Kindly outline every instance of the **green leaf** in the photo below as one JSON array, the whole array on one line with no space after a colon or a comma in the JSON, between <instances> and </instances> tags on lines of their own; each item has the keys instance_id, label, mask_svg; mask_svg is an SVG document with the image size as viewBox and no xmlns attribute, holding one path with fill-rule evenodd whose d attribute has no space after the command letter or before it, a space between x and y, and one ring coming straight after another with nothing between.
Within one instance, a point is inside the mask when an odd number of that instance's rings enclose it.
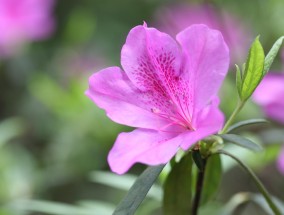
<instances>
[{"instance_id":1,"label":"green leaf","mask_svg":"<svg viewBox=\"0 0 284 215\"><path fill-rule=\"evenodd\" d=\"M193 164L192 160L191 153L189 153L182 158L179 162L174 165L165 182L164 186L164 190L163 209L165 215L174 215L178 214L181 215L185 215L190 214L191 210L191 198L192 190L191 192L192 170L192 164Z\"/></svg>"},{"instance_id":2,"label":"green leaf","mask_svg":"<svg viewBox=\"0 0 284 215\"><path fill-rule=\"evenodd\" d=\"M246 65L246 63L243 63L242 67L242 71L245 71Z\"/></svg>"},{"instance_id":3,"label":"green leaf","mask_svg":"<svg viewBox=\"0 0 284 215\"><path fill-rule=\"evenodd\" d=\"M80 215L93 215L93 210L88 209L90 208L84 208L80 206L74 205L70 205L68 204L55 202L38 200L19 200L15 202L12 202L11 206L16 208L22 211L29 212L38 212L46 214L55 215L69 215L73 214ZM108 212L110 211L104 208L101 211L99 207L97 207L97 211L99 214Z\"/></svg>"},{"instance_id":4,"label":"green leaf","mask_svg":"<svg viewBox=\"0 0 284 215\"><path fill-rule=\"evenodd\" d=\"M244 164L242 160L241 160L232 154L226 151L220 150L216 153L220 154L225 155L235 160L246 172L250 175L259 191L265 199L270 208L274 213L276 215L280 215L280 210L277 205L273 202L271 196L267 190L256 175L252 170L252 169L245 164Z\"/></svg>"},{"instance_id":5,"label":"green leaf","mask_svg":"<svg viewBox=\"0 0 284 215\"><path fill-rule=\"evenodd\" d=\"M247 192L241 192L236 194L228 201L219 214L221 215L225 215L232 214L236 211L236 209L242 205L252 202L253 202L259 206L266 214L273 214L273 212L261 194L255 194ZM275 201L275 203L281 211L284 211L284 203L282 202L277 198L273 196L272 197L274 203Z\"/></svg>"},{"instance_id":6,"label":"green leaf","mask_svg":"<svg viewBox=\"0 0 284 215\"><path fill-rule=\"evenodd\" d=\"M262 149L263 148L259 145L246 138L243 137L235 134L223 134L219 135L221 137L225 140L229 142L233 143L239 146L249 149L253 151L261 151Z\"/></svg>"},{"instance_id":7,"label":"green leaf","mask_svg":"<svg viewBox=\"0 0 284 215\"><path fill-rule=\"evenodd\" d=\"M122 201L119 203L114 212L113 215L133 215L146 196L149 190L154 183L156 179L159 175L163 169L165 165L160 165L158 166L148 167L138 178L132 186Z\"/></svg>"},{"instance_id":8,"label":"green leaf","mask_svg":"<svg viewBox=\"0 0 284 215\"><path fill-rule=\"evenodd\" d=\"M235 64L236 68L236 84L239 95L241 94L242 82L241 72L237 64L236 66Z\"/></svg>"},{"instance_id":9,"label":"green leaf","mask_svg":"<svg viewBox=\"0 0 284 215\"><path fill-rule=\"evenodd\" d=\"M201 204L204 204L208 202L214 195L218 189L219 188L220 180L222 176L222 165L220 155L216 156L215 154L214 156L210 156L207 160L203 185L203 190L202 195Z\"/></svg>"},{"instance_id":10,"label":"green leaf","mask_svg":"<svg viewBox=\"0 0 284 215\"><path fill-rule=\"evenodd\" d=\"M264 67L264 69L263 74L265 75L269 70L279 50L283 42L284 38L284 36L283 36L279 38L274 44L268 53L265 58Z\"/></svg>"},{"instance_id":11,"label":"green leaf","mask_svg":"<svg viewBox=\"0 0 284 215\"><path fill-rule=\"evenodd\" d=\"M248 120L241 121L237 123L236 123L228 128L227 132L229 133L233 131L242 127L256 124L261 124L268 123L270 122L264 119L250 119Z\"/></svg>"},{"instance_id":12,"label":"green leaf","mask_svg":"<svg viewBox=\"0 0 284 215\"><path fill-rule=\"evenodd\" d=\"M263 77L264 59L265 57L263 48L259 40L258 36L253 43L250 49L249 54L247 59L244 73L242 79L242 85L241 90L240 97L242 101L246 101L252 94L262 79Z\"/></svg>"},{"instance_id":13,"label":"green leaf","mask_svg":"<svg viewBox=\"0 0 284 215\"><path fill-rule=\"evenodd\" d=\"M261 194L251 194L251 200L255 202L260 207L268 214L273 214L273 212L269 206L266 201ZM284 213L284 203L279 199L271 195L271 197L273 201L282 213L283 211Z\"/></svg>"},{"instance_id":14,"label":"green leaf","mask_svg":"<svg viewBox=\"0 0 284 215\"><path fill-rule=\"evenodd\" d=\"M129 190L130 186L134 183L137 178L135 175L128 174L120 175L115 174L110 172L102 171L93 171L90 175L90 180L94 182L103 184L109 186L113 188L124 190ZM161 186L156 185L154 184L148 193L148 197L150 197L159 201L161 201L162 193L163 192Z\"/></svg>"}]
</instances>

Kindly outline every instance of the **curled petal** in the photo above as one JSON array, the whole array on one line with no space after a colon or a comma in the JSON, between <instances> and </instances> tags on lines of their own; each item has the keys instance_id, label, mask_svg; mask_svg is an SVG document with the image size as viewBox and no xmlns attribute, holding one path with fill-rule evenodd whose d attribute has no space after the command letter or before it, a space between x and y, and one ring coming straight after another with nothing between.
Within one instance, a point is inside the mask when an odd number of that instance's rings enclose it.
<instances>
[{"instance_id":1,"label":"curled petal","mask_svg":"<svg viewBox=\"0 0 284 215\"><path fill-rule=\"evenodd\" d=\"M133 85L125 74L120 68L116 67L110 67L92 75L89 80L89 88L86 92L86 95L90 98L101 108L105 110L109 118L118 123L130 126L137 127L154 129L158 129L163 127L169 124L169 120L161 117L151 112L151 107L147 107L148 103L144 101L146 95L139 90Z\"/></svg>"},{"instance_id":2,"label":"curled petal","mask_svg":"<svg viewBox=\"0 0 284 215\"><path fill-rule=\"evenodd\" d=\"M204 25L192 25L177 35L177 41L181 44L186 62L186 69L183 70L183 77L195 86L193 91L195 111L198 111L203 108L206 107L213 97L216 96L221 85L228 70L229 62L229 50L220 32L219 31L210 29Z\"/></svg>"},{"instance_id":3,"label":"curled petal","mask_svg":"<svg viewBox=\"0 0 284 215\"><path fill-rule=\"evenodd\" d=\"M163 164L167 163L176 153L178 149L180 142L176 141L174 137L177 135L176 133L160 132L152 130L142 129L137 129L129 133L121 133L118 137L115 143L108 156L108 162L110 166L112 171L121 174L125 173L134 163L139 162L150 165L154 165Z\"/></svg>"}]
</instances>

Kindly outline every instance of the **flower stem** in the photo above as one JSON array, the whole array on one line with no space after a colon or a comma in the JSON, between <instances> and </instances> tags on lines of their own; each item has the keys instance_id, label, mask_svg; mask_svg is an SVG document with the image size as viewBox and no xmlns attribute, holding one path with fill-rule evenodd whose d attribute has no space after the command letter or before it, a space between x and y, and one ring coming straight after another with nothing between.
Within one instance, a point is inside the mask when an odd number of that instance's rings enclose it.
<instances>
[{"instance_id":1,"label":"flower stem","mask_svg":"<svg viewBox=\"0 0 284 215\"><path fill-rule=\"evenodd\" d=\"M260 191L267 202L271 209L274 213L276 215L281 215L280 211L274 203L271 198L269 193L262 183L252 170L239 159L230 153L222 150L220 150L213 154L223 154L228 156L232 158L239 163L239 165L243 167L250 175L253 179L259 191Z\"/></svg>"},{"instance_id":2,"label":"flower stem","mask_svg":"<svg viewBox=\"0 0 284 215\"><path fill-rule=\"evenodd\" d=\"M197 215L198 213L198 209L200 204L201 196L203 188L203 184L205 172L206 164L207 159L203 159L203 169L198 169L198 173L196 185L196 189L194 199L193 201L192 212L191 214L193 215Z\"/></svg>"},{"instance_id":3,"label":"flower stem","mask_svg":"<svg viewBox=\"0 0 284 215\"><path fill-rule=\"evenodd\" d=\"M243 107L245 103L245 101L239 101L236 108L235 109L228 120L227 121L223 128L219 133L222 134L226 133L229 127L235 119L235 118L239 112L240 112Z\"/></svg>"}]
</instances>

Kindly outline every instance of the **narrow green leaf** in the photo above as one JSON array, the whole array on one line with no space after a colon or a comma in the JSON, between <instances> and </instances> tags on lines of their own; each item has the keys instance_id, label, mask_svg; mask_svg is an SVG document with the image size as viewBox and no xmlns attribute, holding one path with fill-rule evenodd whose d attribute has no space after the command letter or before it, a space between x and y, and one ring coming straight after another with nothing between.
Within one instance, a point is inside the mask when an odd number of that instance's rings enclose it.
<instances>
[{"instance_id":1,"label":"narrow green leaf","mask_svg":"<svg viewBox=\"0 0 284 215\"><path fill-rule=\"evenodd\" d=\"M90 174L90 180L94 182L103 184L111 187L114 188L128 191L130 187L135 181L137 178L137 176L128 174L120 175L105 171L95 171ZM150 197L159 201L161 201L162 193L163 192L161 186L156 185L154 184L148 193L148 197Z\"/></svg>"},{"instance_id":2,"label":"narrow green leaf","mask_svg":"<svg viewBox=\"0 0 284 215\"><path fill-rule=\"evenodd\" d=\"M221 210L220 215L224 215L233 214L234 212L238 207L247 203L250 201L250 196L251 194L247 192L242 192L235 194L225 205Z\"/></svg>"},{"instance_id":3,"label":"narrow green leaf","mask_svg":"<svg viewBox=\"0 0 284 215\"><path fill-rule=\"evenodd\" d=\"M222 176L222 167L220 155L219 156L213 155L215 156L210 156L207 161L206 165L203 188L201 203L202 204L204 204L208 202L214 195L218 189L219 188L220 180Z\"/></svg>"},{"instance_id":4,"label":"narrow green leaf","mask_svg":"<svg viewBox=\"0 0 284 215\"><path fill-rule=\"evenodd\" d=\"M272 214L273 212L261 194L251 194L251 200L255 202L257 204L268 214ZM276 206L278 207L281 212L284 212L284 202L283 202L279 199L276 197L271 195L271 197Z\"/></svg>"},{"instance_id":5,"label":"narrow green leaf","mask_svg":"<svg viewBox=\"0 0 284 215\"><path fill-rule=\"evenodd\" d=\"M191 152L183 157L180 161L174 165L165 182L164 186L164 190L163 209L165 215L186 215L190 214L191 210L191 197L192 192L191 190L192 172L192 168L193 160L192 162Z\"/></svg>"},{"instance_id":6,"label":"narrow green leaf","mask_svg":"<svg viewBox=\"0 0 284 215\"><path fill-rule=\"evenodd\" d=\"M233 131L242 127L256 124L260 124L269 123L267 120L263 119L251 119L247 120L241 121L237 123L236 123L228 128L227 133L229 133Z\"/></svg>"},{"instance_id":7,"label":"narrow green leaf","mask_svg":"<svg viewBox=\"0 0 284 215\"><path fill-rule=\"evenodd\" d=\"M236 68L236 84L239 96L240 94L241 96L242 81L242 75L240 70L237 64L236 66L235 64Z\"/></svg>"},{"instance_id":8,"label":"narrow green leaf","mask_svg":"<svg viewBox=\"0 0 284 215\"><path fill-rule=\"evenodd\" d=\"M249 54L247 59L244 73L242 79L243 80L242 85L241 94L240 92L240 97L242 101L246 101L252 94L262 79L263 77L264 59L265 57L263 48L259 40L258 36L253 43L250 49Z\"/></svg>"},{"instance_id":9,"label":"narrow green leaf","mask_svg":"<svg viewBox=\"0 0 284 215\"><path fill-rule=\"evenodd\" d=\"M68 204L55 202L38 200L19 200L14 202L13 203L12 201L11 206L17 208L22 211L27 212L38 212L42 214L59 215L69 215L73 214L80 215L91 215L93 214L93 210L79 206L75 205L70 205ZM100 209L102 208L97 207L98 214L99 213L106 213L111 211L104 208Z\"/></svg>"},{"instance_id":10,"label":"narrow green leaf","mask_svg":"<svg viewBox=\"0 0 284 215\"><path fill-rule=\"evenodd\" d=\"M148 167L138 178L132 186L122 201L119 203L114 212L113 215L133 215L146 196L149 190L154 183L156 179L159 175L163 169L165 165L160 165L158 166Z\"/></svg>"},{"instance_id":11,"label":"narrow green leaf","mask_svg":"<svg viewBox=\"0 0 284 215\"><path fill-rule=\"evenodd\" d=\"M271 196L268 191L256 175L252 170L252 169L245 164L243 163L244 162L232 154L228 152L223 150L220 150L217 152L216 153L228 156L229 157L236 161L246 172L250 175L259 191L265 199L265 200L275 215L281 215L280 209L278 207L274 202L271 197Z\"/></svg>"},{"instance_id":12,"label":"narrow green leaf","mask_svg":"<svg viewBox=\"0 0 284 215\"><path fill-rule=\"evenodd\" d=\"M245 71L246 65L246 63L243 63L242 68L241 72L242 71Z\"/></svg>"},{"instance_id":13,"label":"narrow green leaf","mask_svg":"<svg viewBox=\"0 0 284 215\"><path fill-rule=\"evenodd\" d=\"M203 171L204 169L204 161L201 155L199 150L192 150L192 156L193 160L200 171Z\"/></svg>"},{"instance_id":14,"label":"narrow green leaf","mask_svg":"<svg viewBox=\"0 0 284 215\"><path fill-rule=\"evenodd\" d=\"M221 137L225 140L229 142L233 143L239 146L249 149L253 151L261 151L262 149L263 148L259 145L246 138L243 137L235 134L223 134L219 135Z\"/></svg>"},{"instance_id":15,"label":"narrow green leaf","mask_svg":"<svg viewBox=\"0 0 284 215\"><path fill-rule=\"evenodd\" d=\"M283 42L284 38L284 36L283 36L279 38L274 44L268 53L265 58L264 68L263 75L265 75L269 70L279 50Z\"/></svg>"},{"instance_id":16,"label":"narrow green leaf","mask_svg":"<svg viewBox=\"0 0 284 215\"><path fill-rule=\"evenodd\" d=\"M242 205L246 204L250 202L254 202L256 204L267 214L273 214L273 212L261 194L255 194L247 192L242 192L235 194L224 206L219 214L221 215L225 215L232 214L236 211L236 209ZM279 200L279 199L273 196L272 197L274 203L275 201L275 203L281 211L284 211L284 203Z\"/></svg>"}]
</instances>

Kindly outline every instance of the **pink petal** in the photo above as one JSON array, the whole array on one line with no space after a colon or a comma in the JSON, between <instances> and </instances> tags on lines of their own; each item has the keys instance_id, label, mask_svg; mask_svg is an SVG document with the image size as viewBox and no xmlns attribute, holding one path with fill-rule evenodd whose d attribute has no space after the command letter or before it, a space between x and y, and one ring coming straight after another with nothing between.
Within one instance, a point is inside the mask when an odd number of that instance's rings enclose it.
<instances>
[{"instance_id":1,"label":"pink petal","mask_svg":"<svg viewBox=\"0 0 284 215\"><path fill-rule=\"evenodd\" d=\"M284 124L284 113L283 115L284 107L284 100L279 100L279 101L272 103L263 107L265 114L271 118L279 122Z\"/></svg>"},{"instance_id":2,"label":"pink petal","mask_svg":"<svg viewBox=\"0 0 284 215\"><path fill-rule=\"evenodd\" d=\"M187 64L186 65L188 70L184 70L183 78L188 80L190 83L194 84L194 104L197 112L208 104L213 97L216 96L219 89L227 73L229 64L229 51L227 46L220 32L216 30L210 30L207 26L203 25L192 25L177 35L177 39L181 45L186 59Z\"/></svg>"},{"instance_id":3,"label":"pink petal","mask_svg":"<svg viewBox=\"0 0 284 215\"><path fill-rule=\"evenodd\" d=\"M110 67L92 75L89 80L89 88L86 92L86 95L92 99L98 106L106 111L109 118L118 123L130 126L136 127L158 129L163 127L171 122L167 119L162 118L157 115L152 113L151 109L145 101L145 94L140 91L133 85L125 74L120 68L116 67Z\"/></svg>"},{"instance_id":4,"label":"pink petal","mask_svg":"<svg viewBox=\"0 0 284 215\"><path fill-rule=\"evenodd\" d=\"M168 35L153 28L148 28L145 26L137 26L130 31L125 44L122 49L121 58L121 63L128 76L134 85L141 90L149 92L149 103L151 102L154 109L161 114L170 116L177 115L177 111L186 121L191 121L193 104L192 103L192 85L187 81L180 79L179 76L183 69L183 65L182 58L179 47L175 41Z\"/></svg>"},{"instance_id":5,"label":"pink petal","mask_svg":"<svg viewBox=\"0 0 284 215\"><path fill-rule=\"evenodd\" d=\"M268 105L272 103L275 103L280 102L284 100L284 74L273 74L271 73L266 75L260 84L257 88L253 95L253 98L255 102L261 105Z\"/></svg>"},{"instance_id":6,"label":"pink petal","mask_svg":"<svg viewBox=\"0 0 284 215\"><path fill-rule=\"evenodd\" d=\"M267 75L266 75L254 93L253 96L254 101L260 105L261 105L266 115L271 118L282 123L284 123L284 117L283 113L284 107L284 74L275 74L271 73Z\"/></svg>"},{"instance_id":7,"label":"pink petal","mask_svg":"<svg viewBox=\"0 0 284 215\"><path fill-rule=\"evenodd\" d=\"M129 133L121 133L118 137L114 145L109 154L108 159L109 164L112 170L113 171L119 174L123 174L135 163L139 162L150 165L156 165L166 163L172 158L177 151L179 147L186 150L198 141L206 137L216 133L223 127L224 117L221 111L217 108L217 104L213 103L201 112L197 122L198 126L197 130L193 131L183 130L169 132L165 132L142 129L137 129Z\"/></svg>"},{"instance_id":8,"label":"pink petal","mask_svg":"<svg viewBox=\"0 0 284 215\"><path fill-rule=\"evenodd\" d=\"M284 175L284 147L283 147L279 155L277 163L278 168L280 172Z\"/></svg>"},{"instance_id":9,"label":"pink petal","mask_svg":"<svg viewBox=\"0 0 284 215\"><path fill-rule=\"evenodd\" d=\"M40 40L49 37L54 30L55 26L54 20L52 16L52 12L55 1L53 0L0 0L0 54L4 56L9 56L15 53L20 50L23 45L27 42L34 40Z\"/></svg>"},{"instance_id":10,"label":"pink petal","mask_svg":"<svg viewBox=\"0 0 284 215\"><path fill-rule=\"evenodd\" d=\"M109 153L108 158L108 162L110 166L112 171L121 174L125 173L133 164L139 162L150 165L155 165L164 164L168 162L176 153L178 149L180 142L176 141L174 137L179 133L159 132L152 130L141 129L137 129L129 133L121 133L118 137L113 147Z\"/></svg>"},{"instance_id":11,"label":"pink petal","mask_svg":"<svg viewBox=\"0 0 284 215\"><path fill-rule=\"evenodd\" d=\"M130 31L127 37L126 42L121 51L121 63L125 72L126 72L131 81L140 89L145 91L155 89L160 91L164 89L168 81L178 75L180 70L181 58L179 47L172 37L166 34L161 32L154 28L149 28L145 25L143 26L137 26Z\"/></svg>"},{"instance_id":12,"label":"pink petal","mask_svg":"<svg viewBox=\"0 0 284 215\"><path fill-rule=\"evenodd\" d=\"M220 131L223 126L224 120L224 116L223 114L218 107L218 100L217 102L215 98L212 104L208 106L201 111L200 112L194 126L195 126L196 130L194 131L190 131L186 132L179 136L182 138L181 148L185 150L189 149L193 144L202 139L211 135L215 134L219 131Z\"/></svg>"}]
</instances>

